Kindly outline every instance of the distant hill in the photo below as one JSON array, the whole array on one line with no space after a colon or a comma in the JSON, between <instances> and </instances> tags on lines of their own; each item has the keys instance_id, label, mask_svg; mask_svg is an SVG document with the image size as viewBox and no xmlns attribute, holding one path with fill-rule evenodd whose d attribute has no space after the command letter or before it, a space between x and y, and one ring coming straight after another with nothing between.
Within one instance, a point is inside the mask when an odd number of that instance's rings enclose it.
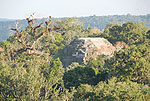
<instances>
[{"instance_id":1,"label":"distant hill","mask_svg":"<svg viewBox=\"0 0 150 101\"><path fill-rule=\"evenodd\" d=\"M101 30L103 30L109 22L110 23L117 23L119 22L124 23L129 21L136 22L143 22L146 26L150 28L150 14L145 15L141 15L137 16L128 14L129 15L119 15L103 16L97 16L95 15L87 17L76 17L79 19L83 21L84 21L84 25L86 28L89 24L92 27L96 27L100 29ZM10 29L11 28L15 28L16 24L15 25L16 21L8 19L0 18L0 41L6 40L9 36L11 32ZM25 27L27 24L26 20L24 19L22 20L18 20L17 23L18 21L18 26L20 26L20 29L25 28ZM39 19L38 22L42 22L46 19L42 18L44 19ZM65 18L58 18L60 19L67 19ZM53 20L57 19L57 18L53 18Z\"/></svg>"},{"instance_id":2,"label":"distant hill","mask_svg":"<svg viewBox=\"0 0 150 101\"><path fill-rule=\"evenodd\" d=\"M84 24L85 26L90 25L92 27L96 27L100 29L101 30L105 28L108 23L117 23L119 22L124 23L129 21L136 22L143 22L146 26L150 28L150 14L145 15L141 15L137 16L128 14L129 15L118 15L104 16L97 16L93 15L95 16L83 17L78 18L84 21Z\"/></svg>"},{"instance_id":3,"label":"distant hill","mask_svg":"<svg viewBox=\"0 0 150 101\"><path fill-rule=\"evenodd\" d=\"M0 22L5 21L14 21L14 19L10 19L4 18L0 18Z\"/></svg>"}]
</instances>

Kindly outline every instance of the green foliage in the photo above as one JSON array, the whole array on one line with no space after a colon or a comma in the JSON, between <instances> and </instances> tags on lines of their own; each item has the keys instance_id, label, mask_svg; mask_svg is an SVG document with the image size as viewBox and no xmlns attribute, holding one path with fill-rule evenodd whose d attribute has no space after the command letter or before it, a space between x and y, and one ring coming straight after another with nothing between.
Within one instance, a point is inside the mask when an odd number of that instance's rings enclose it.
<instances>
[{"instance_id":1,"label":"green foliage","mask_svg":"<svg viewBox=\"0 0 150 101\"><path fill-rule=\"evenodd\" d=\"M76 91L74 88L69 91L69 90L65 88L63 82L61 81L57 83L52 87L52 90L51 88L49 95L50 93L49 99L53 101L57 101L56 100L60 101L64 100L68 101L69 100L73 100L74 97L73 96Z\"/></svg>"},{"instance_id":2,"label":"green foliage","mask_svg":"<svg viewBox=\"0 0 150 101\"><path fill-rule=\"evenodd\" d=\"M71 18L64 20L58 25L61 26L63 28L62 31L63 36L64 40L64 44L67 45L74 39L82 37L87 37L90 33L89 34L88 30L84 29L83 22L78 19L74 18Z\"/></svg>"},{"instance_id":3,"label":"green foliage","mask_svg":"<svg viewBox=\"0 0 150 101\"><path fill-rule=\"evenodd\" d=\"M77 88L77 92L74 93L74 100L88 100L93 99L94 101L93 97L95 94L93 91L93 89L91 85L86 84L82 84Z\"/></svg>"},{"instance_id":4,"label":"green foliage","mask_svg":"<svg viewBox=\"0 0 150 101\"><path fill-rule=\"evenodd\" d=\"M50 62L50 67L52 67L47 69L49 70L47 70L49 75L48 76L48 81L49 79L51 83L55 83L59 80L61 79L62 75L64 72L62 63L58 57L57 59L53 60Z\"/></svg>"},{"instance_id":5,"label":"green foliage","mask_svg":"<svg viewBox=\"0 0 150 101\"><path fill-rule=\"evenodd\" d=\"M149 96L149 93L150 89L148 87L144 87L143 85L138 84L134 82L129 81L125 82L117 82L117 78L112 78L107 82L109 83L104 82L100 82L95 86L91 86L87 84L82 84L77 88L77 92L74 93L74 100L79 100L83 101L87 100L94 101L112 101L117 100L126 101L130 100L143 101L147 99L147 96Z\"/></svg>"},{"instance_id":6,"label":"green foliage","mask_svg":"<svg viewBox=\"0 0 150 101\"><path fill-rule=\"evenodd\" d=\"M51 55L56 55L59 50L63 48L64 48L64 44L63 43L64 39L63 39L61 34L59 33L51 33L49 34L44 37L43 38L40 42L38 42L40 43L35 46L40 50L45 51L45 52L50 54Z\"/></svg>"},{"instance_id":7,"label":"green foliage","mask_svg":"<svg viewBox=\"0 0 150 101\"><path fill-rule=\"evenodd\" d=\"M12 43L11 43L8 41L2 41L4 42L0 42L0 46L6 50L4 51L8 51L12 46Z\"/></svg>"},{"instance_id":8,"label":"green foliage","mask_svg":"<svg viewBox=\"0 0 150 101\"><path fill-rule=\"evenodd\" d=\"M127 79L141 83L149 84L150 78L149 74L150 72L150 62L149 58L150 54L149 51L149 47L142 45L136 47L132 45L130 49L126 49L118 52L119 53L116 53L114 57L113 57L109 60L107 62L107 66L110 70L111 75L115 76L121 80L123 80Z\"/></svg>"},{"instance_id":9,"label":"green foliage","mask_svg":"<svg viewBox=\"0 0 150 101\"><path fill-rule=\"evenodd\" d=\"M37 100L45 101L49 100L56 101L84 101L88 100L93 101L112 101L116 100L123 101L128 100L145 101L149 101L150 91L150 86L149 88L150 80L150 30L142 24L140 23L127 22L123 24L119 23L114 23L107 25L107 26L103 33L96 28L93 29L89 24L85 29L83 22L75 18L69 18L71 19L57 20L53 26L59 26L62 28L52 32L48 33L38 41L35 45L35 49L43 53L41 56L31 55L24 53L20 53L11 57L10 55L10 51L19 49L24 46L20 42L16 41L14 37L10 36L7 41L0 42L0 47L4 48L4 52L0 52L0 100L32 100L39 101ZM87 36L103 37L107 38L112 42L123 41L130 45L130 48L127 49L125 48L118 51L113 56L109 58L103 55L99 56L95 59L91 58L85 63L81 65L78 63L73 63L65 68L59 58L64 57L60 50L67 46L73 39L84 37L89 37ZM22 30L23 38L28 46L33 42L33 32L29 26L24 30ZM89 22L96 18L95 24L98 24L99 18L96 16L91 16ZM37 30L38 35L47 28L43 27ZM102 23L105 22L105 18L102 17L103 20ZM116 18L120 16L112 16ZM128 15L129 19L132 16ZM109 19L110 20L115 21L117 20Z\"/></svg>"},{"instance_id":10,"label":"green foliage","mask_svg":"<svg viewBox=\"0 0 150 101\"><path fill-rule=\"evenodd\" d=\"M117 82L117 79L115 78L113 78L109 80L108 83L108 84L104 82L99 82L99 84L98 84L94 87L95 91L94 91L96 95L95 98L96 96L97 100L112 100L110 101L117 100L132 100L143 101L147 98L145 97L148 96L148 93L150 89L147 87L143 87L143 86L138 84L134 82L129 81L125 82Z\"/></svg>"},{"instance_id":11,"label":"green foliage","mask_svg":"<svg viewBox=\"0 0 150 101\"><path fill-rule=\"evenodd\" d=\"M96 59L92 58L90 58L87 62L86 66L92 68L95 72L96 76L95 77L95 81L93 82L97 83L101 81L107 81L107 80L109 77L110 76L109 69L104 67L106 59L106 56L102 55L99 55L99 57L98 55Z\"/></svg>"},{"instance_id":12,"label":"green foliage","mask_svg":"<svg viewBox=\"0 0 150 101\"><path fill-rule=\"evenodd\" d=\"M64 82L64 86L69 89L72 87L78 88L77 87L81 84L89 84L94 85L95 84L94 79L95 81L95 71L91 68L79 66L75 68L66 72L65 73L63 77Z\"/></svg>"},{"instance_id":13,"label":"green foliage","mask_svg":"<svg viewBox=\"0 0 150 101\"><path fill-rule=\"evenodd\" d=\"M0 78L0 92L1 92L0 96L1 100L19 100L23 99L30 100L36 100L40 99L40 90L44 84L45 79L43 77L40 73L40 71L38 67L34 68L30 67L29 68L25 68L22 66L18 66L17 63L15 67L13 67L13 68L3 63L1 66Z\"/></svg>"},{"instance_id":14,"label":"green foliage","mask_svg":"<svg viewBox=\"0 0 150 101\"><path fill-rule=\"evenodd\" d=\"M37 57L26 56L23 54L18 55L20 56L14 57L16 58L12 61L5 62L1 61L0 70L0 94L1 92L0 98L4 100L23 100L21 99L29 100L33 100L48 99L50 95L50 92L52 88L52 86L56 84L59 80L61 80L63 72L64 72L62 64L58 57L58 59L51 60L50 64L45 62L47 61L43 58ZM45 60L40 60L43 59Z\"/></svg>"},{"instance_id":15,"label":"green foliage","mask_svg":"<svg viewBox=\"0 0 150 101\"><path fill-rule=\"evenodd\" d=\"M125 23L122 25L114 25L105 29L103 34L99 35L102 37L104 37L108 39L109 41L114 42L119 41L123 41L130 45L135 44L145 43L144 42L146 38L146 36L148 29L149 28L145 27L142 23L138 23L128 22L126 23Z\"/></svg>"},{"instance_id":16,"label":"green foliage","mask_svg":"<svg viewBox=\"0 0 150 101\"><path fill-rule=\"evenodd\" d=\"M99 72L103 72L104 70L103 65L104 67L105 61L105 56L101 55L99 57L98 55L96 59L92 58L89 59L87 63L87 67L89 67L93 68L96 72L97 75Z\"/></svg>"}]
</instances>

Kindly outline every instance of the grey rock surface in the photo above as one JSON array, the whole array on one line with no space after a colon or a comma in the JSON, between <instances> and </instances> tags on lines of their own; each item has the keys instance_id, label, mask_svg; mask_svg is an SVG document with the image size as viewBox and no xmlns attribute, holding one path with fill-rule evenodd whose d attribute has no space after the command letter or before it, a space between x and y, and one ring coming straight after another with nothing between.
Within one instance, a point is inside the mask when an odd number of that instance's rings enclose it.
<instances>
[{"instance_id":1,"label":"grey rock surface","mask_svg":"<svg viewBox=\"0 0 150 101\"><path fill-rule=\"evenodd\" d=\"M97 55L105 55L110 57L113 56L114 51L121 49L123 47L119 48L118 48L119 45L118 44L116 45L117 47L113 46L107 39L103 38L78 38L80 39L76 39L71 42L68 46L63 49L63 57L61 59L62 63L63 61L64 67L65 67L69 65L73 62L76 62L81 63L85 62L91 57L96 58Z\"/></svg>"}]
</instances>

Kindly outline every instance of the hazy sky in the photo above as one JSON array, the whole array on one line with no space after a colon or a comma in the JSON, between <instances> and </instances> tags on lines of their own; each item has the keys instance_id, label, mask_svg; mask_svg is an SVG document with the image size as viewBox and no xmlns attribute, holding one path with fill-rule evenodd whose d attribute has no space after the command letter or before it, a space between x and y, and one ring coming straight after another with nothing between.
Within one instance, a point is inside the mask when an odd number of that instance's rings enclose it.
<instances>
[{"instance_id":1,"label":"hazy sky","mask_svg":"<svg viewBox=\"0 0 150 101\"><path fill-rule=\"evenodd\" d=\"M35 17L47 17L50 15L54 17L69 17L88 16L95 15L99 16L104 15L117 15L115 14L121 15L131 13L129 14L138 15L150 14L150 0L0 0L0 18L7 18L16 19L25 18L29 16L30 14L35 13Z\"/></svg>"}]
</instances>

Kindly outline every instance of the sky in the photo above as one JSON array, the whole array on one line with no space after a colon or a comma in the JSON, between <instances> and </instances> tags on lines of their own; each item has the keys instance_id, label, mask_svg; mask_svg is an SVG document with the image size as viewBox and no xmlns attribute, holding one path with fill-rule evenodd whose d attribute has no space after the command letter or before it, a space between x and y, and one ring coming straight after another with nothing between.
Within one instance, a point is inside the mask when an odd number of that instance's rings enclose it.
<instances>
[{"instance_id":1,"label":"sky","mask_svg":"<svg viewBox=\"0 0 150 101\"><path fill-rule=\"evenodd\" d=\"M39 18L43 17L47 17L50 15L53 17L73 17L90 16L94 15L98 16L109 15L124 15L128 14L135 15L141 15L150 14L150 0L0 0L0 18L19 19L23 19L27 17L29 17L29 15L34 13L34 17L39 17Z\"/></svg>"}]
</instances>

